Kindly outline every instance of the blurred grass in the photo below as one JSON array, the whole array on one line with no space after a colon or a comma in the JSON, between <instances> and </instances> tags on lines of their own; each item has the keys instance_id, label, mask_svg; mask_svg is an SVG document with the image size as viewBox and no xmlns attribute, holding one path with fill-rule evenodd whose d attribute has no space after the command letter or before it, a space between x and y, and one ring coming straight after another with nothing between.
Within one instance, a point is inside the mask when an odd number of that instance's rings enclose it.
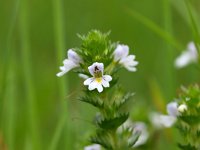
<instances>
[{"instance_id":1,"label":"blurred grass","mask_svg":"<svg viewBox=\"0 0 200 150\"><path fill-rule=\"evenodd\" d=\"M26 90L24 92L25 97L27 101L28 112L29 114L28 123L29 127L27 133L31 138L30 137L31 142L30 142L33 149L40 150L41 148L40 144L41 140L39 133L39 126L37 110L37 104L36 106L37 101L35 93L35 89L33 75L32 63L30 57L31 59L31 51L32 49L30 44L29 27L29 9L28 4L26 0L21 0L20 4L19 21L19 28L21 47L22 60L22 64L24 76L24 85Z\"/></svg>"},{"instance_id":2,"label":"blurred grass","mask_svg":"<svg viewBox=\"0 0 200 150\"><path fill-rule=\"evenodd\" d=\"M66 56L67 49L79 46L80 42L76 35L78 33L83 34L87 33L90 29L98 29L104 32L111 30L111 36L112 41L119 41L130 46L132 53L136 54L138 60L140 64L136 73L127 73L125 70L120 72L121 77L120 82L129 90L136 92L134 105L131 111L134 115L134 119L147 121L149 111L161 110L164 114L164 105L175 97L176 89L182 84L186 85L198 81L199 83L199 75L193 64L182 70L176 70L174 67L174 59L181 51L185 49L186 44L193 39L192 27L190 28L191 19L188 15L187 9L182 0L151 0L147 1L135 0L112 0L108 1L104 0L64 1L60 0L56 1L34 0L36 1L18 0L4 0L0 2L0 66L0 134L2 133L5 143L12 150L28 150L47 149L52 150L75 149L87 140L82 138L94 129L91 125L82 120L90 120L94 116L95 109L89 107L77 101L76 98L80 93L83 81L76 77L71 73L59 79L55 76L62 61ZM165 145L171 145L170 149L175 149L176 145L172 144L178 135L173 136L170 140L165 140L169 134L161 134L156 149L167 149ZM200 1L191 1L192 14L194 14L196 24L199 24ZM146 107L144 112L142 108ZM82 118L76 120L73 118Z\"/></svg>"}]
</instances>

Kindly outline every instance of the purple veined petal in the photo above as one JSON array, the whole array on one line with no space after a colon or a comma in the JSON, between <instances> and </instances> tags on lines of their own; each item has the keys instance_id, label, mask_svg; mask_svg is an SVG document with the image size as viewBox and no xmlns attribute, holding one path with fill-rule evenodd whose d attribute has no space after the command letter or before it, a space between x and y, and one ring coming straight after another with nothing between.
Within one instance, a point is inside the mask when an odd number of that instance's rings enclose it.
<instances>
[{"instance_id":1,"label":"purple veined petal","mask_svg":"<svg viewBox=\"0 0 200 150\"><path fill-rule=\"evenodd\" d=\"M109 87L110 86L108 81L106 81L103 77L102 79L102 85L105 87Z\"/></svg>"},{"instance_id":2,"label":"purple veined petal","mask_svg":"<svg viewBox=\"0 0 200 150\"><path fill-rule=\"evenodd\" d=\"M127 45L123 45L119 44L115 50L113 54L114 54L114 60L117 61L118 61L123 58L127 56L128 56L129 51L129 47Z\"/></svg>"},{"instance_id":3,"label":"purple veined petal","mask_svg":"<svg viewBox=\"0 0 200 150\"><path fill-rule=\"evenodd\" d=\"M112 79L113 78L109 75L103 75L103 79L107 81L108 82L110 82Z\"/></svg>"},{"instance_id":4,"label":"purple veined petal","mask_svg":"<svg viewBox=\"0 0 200 150\"><path fill-rule=\"evenodd\" d=\"M92 76L94 76L94 74L97 70L102 72L103 75L104 67L103 63L100 63L96 62L94 63L90 66L88 68L89 71Z\"/></svg>"},{"instance_id":5,"label":"purple veined petal","mask_svg":"<svg viewBox=\"0 0 200 150\"><path fill-rule=\"evenodd\" d=\"M92 78L89 78L84 81L84 85L88 85L92 83L94 80L93 76Z\"/></svg>"},{"instance_id":6,"label":"purple veined petal","mask_svg":"<svg viewBox=\"0 0 200 150\"><path fill-rule=\"evenodd\" d=\"M98 87L98 83L94 80L89 84L88 88L90 91L93 90Z\"/></svg>"},{"instance_id":7,"label":"purple veined petal","mask_svg":"<svg viewBox=\"0 0 200 150\"><path fill-rule=\"evenodd\" d=\"M99 82L97 85L97 89L100 94L103 90L103 88L101 84Z\"/></svg>"},{"instance_id":8,"label":"purple veined petal","mask_svg":"<svg viewBox=\"0 0 200 150\"><path fill-rule=\"evenodd\" d=\"M82 61L80 57L76 52L71 49L69 49L68 52L68 59L72 61L76 64L78 64Z\"/></svg>"}]
</instances>

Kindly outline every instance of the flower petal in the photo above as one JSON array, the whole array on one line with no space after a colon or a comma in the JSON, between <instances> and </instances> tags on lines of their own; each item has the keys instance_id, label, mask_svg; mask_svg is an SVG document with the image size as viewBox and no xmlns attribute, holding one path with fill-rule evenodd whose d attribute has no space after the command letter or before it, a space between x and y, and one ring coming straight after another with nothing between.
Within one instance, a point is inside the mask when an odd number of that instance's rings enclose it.
<instances>
[{"instance_id":1,"label":"flower petal","mask_svg":"<svg viewBox=\"0 0 200 150\"><path fill-rule=\"evenodd\" d=\"M150 120L155 127L160 128L166 127L166 128L170 127L176 122L177 118L172 116L159 114L160 113L152 113L150 116Z\"/></svg>"},{"instance_id":2,"label":"flower petal","mask_svg":"<svg viewBox=\"0 0 200 150\"><path fill-rule=\"evenodd\" d=\"M56 76L61 77L62 76L66 73L68 72L66 71L62 71L58 73L57 72Z\"/></svg>"},{"instance_id":3,"label":"flower petal","mask_svg":"<svg viewBox=\"0 0 200 150\"><path fill-rule=\"evenodd\" d=\"M167 111L170 116L177 117L179 115L178 108L178 103L176 102L171 102L167 104Z\"/></svg>"},{"instance_id":4,"label":"flower petal","mask_svg":"<svg viewBox=\"0 0 200 150\"><path fill-rule=\"evenodd\" d=\"M78 64L82 61L78 54L74 51L71 49L69 49L68 52L68 59L72 61L76 64Z\"/></svg>"},{"instance_id":5,"label":"flower petal","mask_svg":"<svg viewBox=\"0 0 200 150\"><path fill-rule=\"evenodd\" d=\"M95 80L90 83L88 88L90 91L93 90L98 87L98 84Z\"/></svg>"},{"instance_id":6,"label":"flower petal","mask_svg":"<svg viewBox=\"0 0 200 150\"><path fill-rule=\"evenodd\" d=\"M115 50L113 54L114 54L114 60L117 61L118 61L123 58L127 56L129 52L129 47L127 45L123 45L119 44Z\"/></svg>"},{"instance_id":7,"label":"flower petal","mask_svg":"<svg viewBox=\"0 0 200 150\"><path fill-rule=\"evenodd\" d=\"M89 78L84 81L84 85L88 85L92 83L94 80L93 76L92 78Z\"/></svg>"},{"instance_id":8,"label":"flower petal","mask_svg":"<svg viewBox=\"0 0 200 150\"><path fill-rule=\"evenodd\" d=\"M103 79L107 81L108 82L110 82L112 79L113 78L109 75L103 75Z\"/></svg>"},{"instance_id":9,"label":"flower petal","mask_svg":"<svg viewBox=\"0 0 200 150\"><path fill-rule=\"evenodd\" d=\"M84 150L100 150L101 148L102 147L98 144L95 144L91 145L84 147Z\"/></svg>"},{"instance_id":10,"label":"flower petal","mask_svg":"<svg viewBox=\"0 0 200 150\"><path fill-rule=\"evenodd\" d=\"M102 81L102 85L105 87L109 87L110 86L108 81L106 81L103 77Z\"/></svg>"},{"instance_id":11,"label":"flower petal","mask_svg":"<svg viewBox=\"0 0 200 150\"><path fill-rule=\"evenodd\" d=\"M103 75L104 67L103 63L100 63L96 62L94 63L90 66L88 68L89 71L92 76L94 76L94 74L97 70L98 71L102 72Z\"/></svg>"},{"instance_id":12,"label":"flower petal","mask_svg":"<svg viewBox=\"0 0 200 150\"><path fill-rule=\"evenodd\" d=\"M100 94L103 90L103 88L101 84L97 84L97 89Z\"/></svg>"}]
</instances>

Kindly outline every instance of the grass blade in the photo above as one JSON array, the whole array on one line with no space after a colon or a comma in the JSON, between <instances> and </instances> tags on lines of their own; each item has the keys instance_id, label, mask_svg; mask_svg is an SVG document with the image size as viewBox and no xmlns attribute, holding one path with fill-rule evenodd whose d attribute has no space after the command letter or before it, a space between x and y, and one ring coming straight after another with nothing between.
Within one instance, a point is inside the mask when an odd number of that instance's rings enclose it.
<instances>
[{"instance_id":1,"label":"grass blade","mask_svg":"<svg viewBox=\"0 0 200 150\"><path fill-rule=\"evenodd\" d=\"M27 106L29 113L29 131L31 135L32 147L36 150L40 150L40 140L38 124L38 117L36 113L36 106L35 89L33 83L34 82L32 76L32 69L30 59L31 61L31 50L29 38L30 38L29 34L28 25L28 5L26 0L21 0L20 10L19 21L19 26L21 45L22 61L22 65L24 73L24 81L26 92Z\"/></svg>"},{"instance_id":2,"label":"grass blade","mask_svg":"<svg viewBox=\"0 0 200 150\"><path fill-rule=\"evenodd\" d=\"M128 14L141 23L155 33L164 40L173 46L178 50L181 50L185 48L170 34L166 31L164 30L152 21L138 12L134 10L132 10L126 7L125 10Z\"/></svg>"}]
</instances>

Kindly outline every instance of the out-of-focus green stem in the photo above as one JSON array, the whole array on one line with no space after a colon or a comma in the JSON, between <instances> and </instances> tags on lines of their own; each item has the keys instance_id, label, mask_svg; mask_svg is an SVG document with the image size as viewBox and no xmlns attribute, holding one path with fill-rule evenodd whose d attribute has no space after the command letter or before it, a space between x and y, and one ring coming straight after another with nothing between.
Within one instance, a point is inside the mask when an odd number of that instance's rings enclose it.
<instances>
[{"instance_id":1,"label":"out-of-focus green stem","mask_svg":"<svg viewBox=\"0 0 200 150\"><path fill-rule=\"evenodd\" d=\"M190 2L188 0L184 0L186 5L189 16L191 23L191 25L194 37L195 45L200 56L200 46L199 48L200 44L200 34L198 26L194 17L194 14L193 14Z\"/></svg>"},{"instance_id":2,"label":"out-of-focus green stem","mask_svg":"<svg viewBox=\"0 0 200 150\"><path fill-rule=\"evenodd\" d=\"M31 50L29 38L30 38L29 34L28 23L29 12L28 11L28 1L26 0L21 0L20 6L19 25L20 37L21 45L22 61L22 65L24 73L24 83L26 91L24 92L27 102L27 107L29 112L29 118L28 123L29 121L29 127L28 134L31 134L31 144L34 150L40 150L40 140L38 122L38 117L36 113L36 106L35 89L33 84L34 82L32 77L33 71L32 73L31 58Z\"/></svg>"},{"instance_id":3,"label":"out-of-focus green stem","mask_svg":"<svg viewBox=\"0 0 200 150\"><path fill-rule=\"evenodd\" d=\"M164 30L151 20L146 17L138 12L132 9L130 9L126 7L125 10L125 11L135 19L144 25L160 37L176 48L176 49L180 51L184 48L174 37Z\"/></svg>"},{"instance_id":4,"label":"out-of-focus green stem","mask_svg":"<svg viewBox=\"0 0 200 150\"><path fill-rule=\"evenodd\" d=\"M14 68L14 61L13 57L11 57L10 58L10 62L8 66L8 71L6 79L6 85L5 95L4 99L6 108L6 113L5 111L6 116L4 116L5 130L5 135L7 142L9 150L14 150L14 141L15 135L14 131L15 121L15 114L16 102L15 84L16 86L15 80L16 76ZM11 55L13 56L13 54Z\"/></svg>"},{"instance_id":5,"label":"out-of-focus green stem","mask_svg":"<svg viewBox=\"0 0 200 150\"><path fill-rule=\"evenodd\" d=\"M175 81L174 77L175 73L173 67L174 69L174 51L172 47L167 43L165 41L164 45L165 48L163 52L164 55L162 55L163 65L164 65L163 67L165 71L163 74L163 78L162 79L164 84L166 88L164 90L166 95L167 95L166 99L167 98L171 99L169 98L173 97L175 89ZM172 24L172 20L171 9L170 0L163 0L163 11L164 25L165 31L166 31L171 35L173 35Z\"/></svg>"},{"instance_id":6,"label":"out-of-focus green stem","mask_svg":"<svg viewBox=\"0 0 200 150\"><path fill-rule=\"evenodd\" d=\"M14 56L15 56L12 45L13 45L13 39L12 37L14 28L16 24L16 20L18 12L19 4L19 0L18 0L13 3L13 7L8 28L8 31L5 44L5 53L4 58L2 58L3 67L2 69L3 79L0 86L0 93L1 91L0 95L0 110L2 114L0 114L0 130L5 129L3 134L4 134L5 139L7 146L9 150L14 150L15 148L14 144L15 138L15 128L16 124L15 122L16 98L16 77L15 62L16 60Z\"/></svg>"},{"instance_id":7,"label":"out-of-focus green stem","mask_svg":"<svg viewBox=\"0 0 200 150\"><path fill-rule=\"evenodd\" d=\"M12 15L10 18L10 23L8 29L8 33L6 38L5 49L4 48L5 56L4 54L1 58L2 66L1 71L3 72L0 72L2 75L2 77L0 87L0 116L0 120L2 120L2 117L4 113L2 112L3 110L3 103L7 101L4 98L4 93L6 93L5 89L7 89L8 84L6 83L7 81L7 79L6 79L9 74L9 68L12 58L10 58L11 56L11 46L13 31L16 24L16 20L19 8L19 6L20 0L16 0L14 4L13 3L13 7L14 5ZM1 128L3 121L0 121L0 128ZM3 44L2 42L1 44ZM10 106L9 104L8 106Z\"/></svg>"},{"instance_id":8,"label":"out-of-focus green stem","mask_svg":"<svg viewBox=\"0 0 200 150\"><path fill-rule=\"evenodd\" d=\"M54 134L51 141L49 149L52 150L56 150L57 148L58 142L60 138L62 132L64 129L65 143L66 143L64 148L62 149L71 149L70 146L69 129L68 131L69 126L66 123L68 119L67 108L67 103L65 102L65 98L67 94L67 90L66 81L63 76L62 78L58 78L58 85L60 93L60 98L59 96L61 107L62 105L62 112L61 117L60 117ZM56 46L56 51L57 63L59 67L62 63L63 59L65 57L65 53L66 47L65 49L64 22L64 18L63 16L64 12L62 8L62 1L60 0L52 0L53 9L54 23L55 42Z\"/></svg>"}]
</instances>

